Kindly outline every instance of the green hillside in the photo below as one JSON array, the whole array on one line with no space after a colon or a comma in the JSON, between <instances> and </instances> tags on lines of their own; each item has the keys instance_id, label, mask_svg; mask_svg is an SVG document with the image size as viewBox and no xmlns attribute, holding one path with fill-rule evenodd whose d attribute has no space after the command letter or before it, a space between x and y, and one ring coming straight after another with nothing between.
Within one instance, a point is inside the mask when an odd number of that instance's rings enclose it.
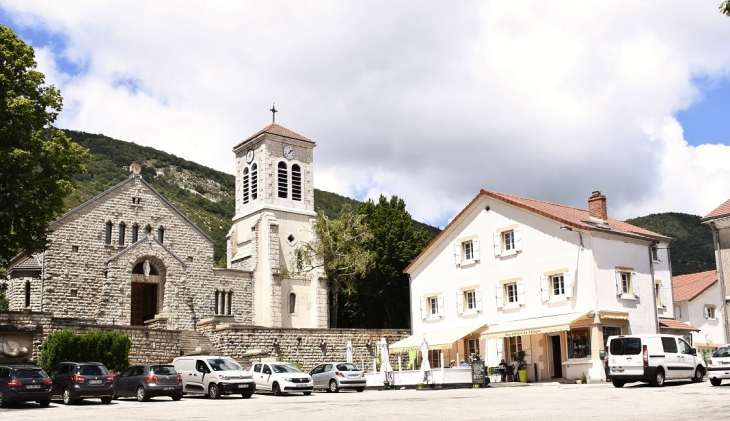
<instances>
[{"instance_id":1,"label":"green hillside","mask_svg":"<svg viewBox=\"0 0 730 421\"><path fill-rule=\"evenodd\" d=\"M142 177L215 240L215 261L224 260L226 252L226 236L231 224L235 207L234 199L235 179L233 175L212 169L156 149L110 138L106 136L75 131L65 130L66 135L75 142L89 149L92 155L87 165L87 173L74 177L78 187L66 200L66 209L72 209L127 178L129 173L125 167L136 161L142 165ZM314 194L316 212L322 210L330 217L337 217L343 205L349 204L356 209L360 202L340 195L315 189ZM415 229L424 228L432 239L441 231L437 228L414 221Z\"/></svg>"},{"instance_id":2,"label":"green hillside","mask_svg":"<svg viewBox=\"0 0 730 421\"><path fill-rule=\"evenodd\" d=\"M676 240L671 246L672 275L680 275L705 271L715 269L715 260L711 230L707 226L700 223L701 217L696 215L669 212L640 217L626 220L627 223L665 235L675 238Z\"/></svg>"}]
</instances>

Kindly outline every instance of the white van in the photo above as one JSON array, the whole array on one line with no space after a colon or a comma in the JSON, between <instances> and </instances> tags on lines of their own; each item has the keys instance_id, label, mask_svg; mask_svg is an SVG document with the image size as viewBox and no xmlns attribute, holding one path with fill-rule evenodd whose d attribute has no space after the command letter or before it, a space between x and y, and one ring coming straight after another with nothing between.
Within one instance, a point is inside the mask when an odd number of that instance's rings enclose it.
<instances>
[{"instance_id":1,"label":"white van","mask_svg":"<svg viewBox=\"0 0 730 421\"><path fill-rule=\"evenodd\" d=\"M250 398L255 391L256 385L251 374L245 370L232 358L217 356L182 356L174 359L173 364L182 378L183 384L183 393L188 394L203 394L217 400L221 395L241 394L243 398Z\"/></svg>"},{"instance_id":2,"label":"white van","mask_svg":"<svg viewBox=\"0 0 730 421\"><path fill-rule=\"evenodd\" d=\"M638 381L650 383L654 386L660 387L664 385L665 380L690 379L694 382L701 382L706 372L706 367L703 358L697 355L697 351L679 336L662 334L645 334L641 335L628 335L612 336L608 338L605 359L607 379L612 381L613 385L620 388L625 384Z\"/></svg>"}]
</instances>

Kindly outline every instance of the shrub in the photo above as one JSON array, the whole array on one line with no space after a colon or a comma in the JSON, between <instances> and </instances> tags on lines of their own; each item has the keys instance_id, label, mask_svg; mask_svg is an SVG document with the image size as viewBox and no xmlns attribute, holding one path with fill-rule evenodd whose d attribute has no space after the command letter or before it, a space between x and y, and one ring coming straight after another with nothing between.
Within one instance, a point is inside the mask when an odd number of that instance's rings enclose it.
<instances>
[{"instance_id":1,"label":"shrub","mask_svg":"<svg viewBox=\"0 0 730 421\"><path fill-rule=\"evenodd\" d=\"M129 351L132 344L127 334L123 332L101 331L91 331L85 334L77 334L70 330L64 330L50 334L43 344L39 361L39 365L45 370L49 370L58 363L65 361L85 362L89 361L100 362L113 372L121 371L128 366Z\"/></svg>"}]
</instances>

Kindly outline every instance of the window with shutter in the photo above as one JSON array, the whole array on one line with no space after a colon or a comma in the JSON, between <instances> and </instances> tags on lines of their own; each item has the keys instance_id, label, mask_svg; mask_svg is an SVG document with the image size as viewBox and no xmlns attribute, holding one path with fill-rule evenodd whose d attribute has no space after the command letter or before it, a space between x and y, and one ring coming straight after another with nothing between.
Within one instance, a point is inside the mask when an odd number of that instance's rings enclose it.
<instances>
[{"instance_id":1,"label":"window with shutter","mask_svg":"<svg viewBox=\"0 0 730 421\"><path fill-rule=\"evenodd\" d=\"M524 282L521 281L516 283L517 285L517 294L518 302L521 306L525 304L525 287Z\"/></svg>"},{"instance_id":2,"label":"window with shutter","mask_svg":"<svg viewBox=\"0 0 730 421\"><path fill-rule=\"evenodd\" d=\"M482 293L481 289L476 289L475 292L475 296L476 310L480 312L483 311L482 297Z\"/></svg>"},{"instance_id":3,"label":"window with shutter","mask_svg":"<svg viewBox=\"0 0 730 421\"><path fill-rule=\"evenodd\" d=\"M464 301L463 294L457 292L456 295L457 309L457 313L461 315L462 314L464 313Z\"/></svg>"},{"instance_id":4,"label":"window with shutter","mask_svg":"<svg viewBox=\"0 0 730 421\"><path fill-rule=\"evenodd\" d=\"M493 235L494 256L500 256L502 252L501 249L501 234L498 233Z\"/></svg>"},{"instance_id":5,"label":"window with shutter","mask_svg":"<svg viewBox=\"0 0 730 421\"><path fill-rule=\"evenodd\" d=\"M503 308L504 304L504 302L503 285L496 285L496 304L499 309Z\"/></svg>"},{"instance_id":6,"label":"window with shutter","mask_svg":"<svg viewBox=\"0 0 730 421\"><path fill-rule=\"evenodd\" d=\"M421 298L420 300L420 304L421 318L422 320L427 318L428 316L427 302L425 298Z\"/></svg>"},{"instance_id":7,"label":"window with shutter","mask_svg":"<svg viewBox=\"0 0 730 421\"><path fill-rule=\"evenodd\" d=\"M563 273L565 290L565 296L570 299L573 295L574 284L574 280L573 273L569 272Z\"/></svg>"},{"instance_id":8,"label":"window with shutter","mask_svg":"<svg viewBox=\"0 0 730 421\"><path fill-rule=\"evenodd\" d=\"M462 260L461 253L461 243L457 242L455 243L454 244L454 257L455 263L457 266L461 265Z\"/></svg>"},{"instance_id":9,"label":"window with shutter","mask_svg":"<svg viewBox=\"0 0 730 421\"><path fill-rule=\"evenodd\" d=\"M437 298L438 306L438 311L437 315L440 317L443 317L444 315L444 297L441 295L440 294Z\"/></svg>"},{"instance_id":10,"label":"window with shutter","mask_svg":"<svg viewBox=\"0 0 730 421\"><path fill-rule=\"evenodd\" d=\"M547 276L541 276L540 279L541 294L541 298L542 302L549 301L550 297L550 290Z\"/></svg>"},{"instance_id":11,"label":"window with shutter","mask_svg":"<svg viewBox=\"0 0 730 421\"><path fill-rule=\"evenodd\" d=\"M634 297L638 297L640 296L639 291L639 283L635 272L630 273L630 281L632 290Z\"/></svg>"}]
</instances>

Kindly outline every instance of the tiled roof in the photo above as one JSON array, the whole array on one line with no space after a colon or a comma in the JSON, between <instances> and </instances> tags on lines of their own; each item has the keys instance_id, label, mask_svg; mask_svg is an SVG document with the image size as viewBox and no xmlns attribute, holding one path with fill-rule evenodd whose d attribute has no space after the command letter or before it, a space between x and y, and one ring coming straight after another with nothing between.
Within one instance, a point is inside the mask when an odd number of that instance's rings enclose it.
<instances>
[{"instance_id":1,"label":"tiled roof","mask_svg":"<svg viewBox=\"0 0 730 421\"><path fill-rule=\"evenodd\" d=\"M712 219L723 216L730 215L730 199L729 199L711 212L702 218L702 222L707 220Z\"/></svg>"},{"instance_id":2,"label":"tiled roof","mask_svg":"<svg viewBox=\"0 0 730 421\"><path fill-rule=\"evenodd\" d=\"M41 269L41 264L36 255L34 254L27 257L14 266L13 264L13 269L17 270L20 269Z\"/></svg>"},{"instance_id":3,"label":"tiled roof","mask_svg":"<svg viewBox=\"0 0 730 421\"><path fill-rule=\"evenodd\" d=\"M303 136L284 127L274 123L266 127L261 130L238 144L233 148L235 149L247 142L259 136L264 133L267 133L280 136L303 141L312 143L316 143L314 141Z\"/></svg>"},{"instance_id":4,"label":"tiled roof","mask_svg":"<svg viewBox=\"0 0 730 421\"><path fill-rule=\"evenodd\" d=\"M665 236L609 217L605 225L590 219L588 210L532 199L520 197L482 189L478 195L448 224L411 263L404 271L408 273L413 266L433 247L441 241L453 227L457 225L471 207L485 197L489 197L551 219L564 225L587 231L604 232L650 240L673 241L672 237Z\"/></svg>"},{"instance_id":5,"label":"tiled roof","mask_svg":"<svg viewBox=\"0 0 730 421\"><path fill-rule=\"evenodd\" d=\"M680 321L672 319L659 319L660 327L667 328L665 329L679 330L696 331L700 332L700 329Z\"/></svg>"},{"instance_id":6,"label":"tiled roof","mask_svg":"<svg viewBox=\"0 0 730 421\"><path fill-rule=\"evenodd\" d=\"M718 281L718 277L717 270L712 270L703 272L673 277L674 295L674 301L692 301Z\"/></svg>"}]
</instances>

